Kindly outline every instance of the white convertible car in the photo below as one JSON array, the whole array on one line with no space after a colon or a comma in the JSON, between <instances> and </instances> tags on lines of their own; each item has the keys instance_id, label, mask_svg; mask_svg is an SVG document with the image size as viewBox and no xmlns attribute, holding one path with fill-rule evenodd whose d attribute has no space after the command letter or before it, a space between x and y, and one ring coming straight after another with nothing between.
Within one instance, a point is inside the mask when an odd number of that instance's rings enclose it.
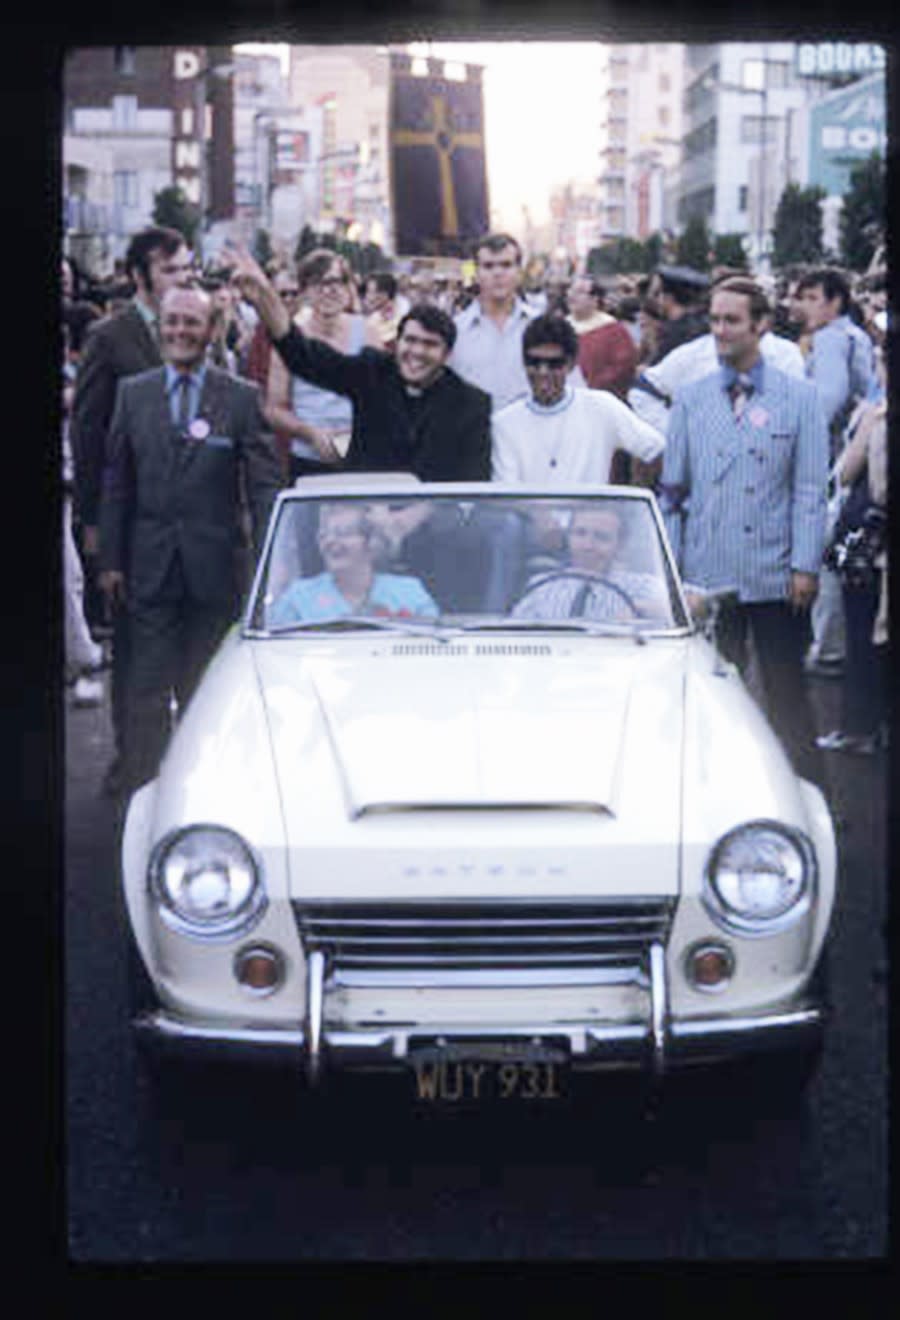
<instances>
[{"instance_id":1,"label":"white convertible car","mask_svg":"<svg viewBox=\"0 0 900 1320\"><path fill-rule=\"evenodd\" d=\"M756 703L689 614L653 495L626 487L573 487L548 493L491 484L422 484L401 477L308 480L278 497L245 616L223 643L175 730L158 777L133 795L122 841L126 905L151 999L134 1018L144 1041L177 1053L292 1057L313 1083L339 1069L403 1070L420 1100L555 1099L579 1071L635 1068L656 1079L681 1066L756 1054L789 1062L815 1053L823 1018L816 973L834 902L836 844L820 790L798 779Z\"/></svg>"}]
</instances>

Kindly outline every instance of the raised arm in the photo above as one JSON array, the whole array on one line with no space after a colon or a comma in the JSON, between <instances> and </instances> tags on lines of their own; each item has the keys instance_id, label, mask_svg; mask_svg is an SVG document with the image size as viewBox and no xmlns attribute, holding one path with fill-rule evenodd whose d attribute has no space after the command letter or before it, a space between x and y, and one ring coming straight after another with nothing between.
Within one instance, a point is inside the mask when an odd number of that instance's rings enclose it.
<instances>
[{"instance_id":1,"label":"raised arm","mask_svg":"<svg viewBox=\"0 0 900 1320\"><path fill-rule=\"evenodd\" d=\"M231 270L231 279L247 302L253 305L273 339L279 339L287 334L291 326L290 318L278 294L260 266L252 257L244 245L227 241L223 248L221 259L224 266Z\"/></svg>"}]
</instances>

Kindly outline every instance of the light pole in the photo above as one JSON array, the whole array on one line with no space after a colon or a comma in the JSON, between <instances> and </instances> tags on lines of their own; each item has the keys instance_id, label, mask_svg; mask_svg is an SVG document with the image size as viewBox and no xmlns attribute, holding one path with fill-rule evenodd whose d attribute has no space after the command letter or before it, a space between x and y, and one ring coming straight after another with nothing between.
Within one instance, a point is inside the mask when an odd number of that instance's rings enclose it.
<instances>
[{"instance_id":1,"label":"light pole","mask_svg":"<svg viewBox=\"0 0 900 1320\"><path fill-rule=\"evenodd\" d=\"M768 68L781 62L768 59L764 54L754 61L760 66L761 73L760 86L756 87L748 85L722 81L707 74L700 80L706 89L745 95L750 94L761 96L761 119L759 149L759 177L757 222L756 227L757 259L761 269L765 260L766 232L765 216L766 202L766 148L768 141Z\"/></svg>"}]
</instances>

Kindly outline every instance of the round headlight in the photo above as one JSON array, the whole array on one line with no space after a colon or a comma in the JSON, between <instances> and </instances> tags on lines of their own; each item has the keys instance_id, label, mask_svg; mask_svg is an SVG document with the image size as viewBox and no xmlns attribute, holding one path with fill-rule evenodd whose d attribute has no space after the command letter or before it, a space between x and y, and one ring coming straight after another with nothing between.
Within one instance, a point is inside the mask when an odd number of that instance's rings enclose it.
<instances>
[{"instance_id":1,"label":"round headlight","mask_svg":"<svg viewBox=\"0 0 900 1320\"><path fill-rule=\"evenodd\" d=\"M162 920L172 929L197 939L228 939L244 933L256 924L265 909L267 900L258 865L246 844L236 833L219 826L193 826L169 836L156 847L150 862L149 883Z\"/></svg>"},{"instance_id":2,"label":"round headlight","mask_svg":"<svg viewBox=\"0 0 900 1320\"><path fill-rule=\"evenodd\" d=\"M725 835L714 848L708 863L704 896L707 908L720 924L747 934L768 934L797 919L809 909L815 878L815 865L812 847L803 835L776 822L760 821L742 826Z\"/></svg>"}]
</instances>

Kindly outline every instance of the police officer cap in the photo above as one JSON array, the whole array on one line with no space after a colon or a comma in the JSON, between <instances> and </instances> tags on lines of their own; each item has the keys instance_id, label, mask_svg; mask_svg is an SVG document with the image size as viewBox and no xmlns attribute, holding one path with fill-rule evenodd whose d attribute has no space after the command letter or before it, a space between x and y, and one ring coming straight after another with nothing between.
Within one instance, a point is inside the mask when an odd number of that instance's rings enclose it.
<instances>
[{"instance_id":1,"label":"police officer cap","mask_svg":"<svg viewBox=\"0 0 900 1320\"><path fill-rule=\"evenodd\" d=\"M709 278L701 273L687 266L664 266L657 267L657 272L664 284L673 284L699 292L707 290L710 284Z\"/></svg>"}]
</instances>

